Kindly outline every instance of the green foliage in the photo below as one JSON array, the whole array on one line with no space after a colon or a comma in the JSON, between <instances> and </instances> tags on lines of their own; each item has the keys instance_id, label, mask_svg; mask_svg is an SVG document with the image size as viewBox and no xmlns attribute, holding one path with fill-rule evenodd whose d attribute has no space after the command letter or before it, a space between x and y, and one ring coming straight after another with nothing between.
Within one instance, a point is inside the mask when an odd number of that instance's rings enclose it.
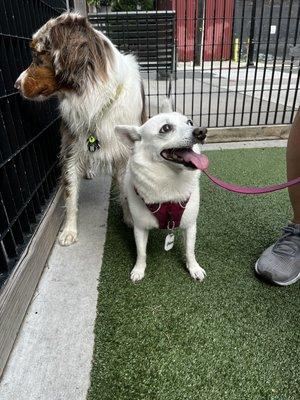
<instances>
[{"instance_id":1,"label":"green foliage","mask_svg":"<svg viewBox=\"0 0 300 400\"><path fill-rule=\"evenodd\" d=\"M87 2L89 5L100 6L108 6L110 5L112 1L110 0L87 0Z\"/></svg>"},{"instance_id":2,"label":"green foliage","mask_svg":"<svg viewBox=\"0 0 300 400\"><path fill-rule=\"evenodd\" d=\"M153 9L153 0L138 0L140 1L132 0L115 0L117 1L113 1L112 8L113 11L133 11L137 10L137 7L140 6L141 10L146 10L148 11Z\"/></svg>"},{"instance_id":3,"label":"green foliage","mask_svg":"<svg viewBox=\"0 0 300 400\"><path fill-rule=\"evenodd\" d=\"M90 5L95 5L95 6L99 5L100 0L87 0L87 3Z\"/></svg>"},{"instance_id":4,"label":"green foliage","mask_svg":"<svg viewBox=\"0 0 300 400\"><path fill-rule=\"evenodd\" d=\"M112 11L136 11L137 9L146 10L148 11L153 9L153 0L100 0L86 0L89 5L99 6L97 7L104 6L112 6Z\"/></svg>"}]
</instances>

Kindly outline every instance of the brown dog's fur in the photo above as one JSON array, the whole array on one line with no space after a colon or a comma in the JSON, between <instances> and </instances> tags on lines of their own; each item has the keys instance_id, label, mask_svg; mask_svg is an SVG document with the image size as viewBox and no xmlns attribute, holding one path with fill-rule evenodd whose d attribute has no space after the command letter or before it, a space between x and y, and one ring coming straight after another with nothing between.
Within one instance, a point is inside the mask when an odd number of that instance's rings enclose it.
<instances>
[{"instance_id":1,"label":"brown dog's fur","mask_svg":"<svg viewBox=\"0 0 300 400\"><path fill-rule=\"evenodd\" d=\"M49 97L59 90L59 85L56 79L53 68L46 66L38 67L40 66L31 65L28 69L28 74L23 87L24 94L27 98L32 99L36 98L36 97L41 95Z\"/></svg>"},{"instance_id":2,"label":"brown dog's fur","mask_svg":"<svg viewBox=\"0 0 300 400\"><path fill-rule=\"evenodd\" d=\"M84 86L87 79L94 80L99 77L105 82L108 77L107 72L109 63L113 63L113 54L107 43L98 36L86 19L78 16L77 18L70 14L66 14L59 17L55 20L49 20L41 30L47 31L47 35L39 35L39 30L35 35L30 45L33 59L31 64L28 69L28 75L24 81L23 96L33 99L41 95L49 96L60 91L67 91L72 90L80 94L84 91Z\"/></svg>"},{"instance_id":3,"label":"brown dog's fur","mask_svg":"<svg viewBox=\"0 0 300 400\"><path fill-rule=\"evenodd\" d=\"M143 123L146 118L143 86L136 61L133 56L121 54L105 35L95 30L87 20L78 14L66 13L55 19L51 19L34 34L31 44L32 56L32 63L20 76L16 83L22 94L32 100L44 100L54 95L58 96L62 122L62 143L61 147L62 181L65 190L66 206L66 216L65 225L59 239L61 245L68 245L77 241L77 205L80 177L84 175L89 178L93 177L98 167L105 171L113 174L120 186L130 150L115 135L114 128L116 124ZM91 152L87 142L91 135L96 136L99 147L95 152ZM121 192L121 200L126 221L130 218L126 199Z\"/></svg>"}]
</instances>

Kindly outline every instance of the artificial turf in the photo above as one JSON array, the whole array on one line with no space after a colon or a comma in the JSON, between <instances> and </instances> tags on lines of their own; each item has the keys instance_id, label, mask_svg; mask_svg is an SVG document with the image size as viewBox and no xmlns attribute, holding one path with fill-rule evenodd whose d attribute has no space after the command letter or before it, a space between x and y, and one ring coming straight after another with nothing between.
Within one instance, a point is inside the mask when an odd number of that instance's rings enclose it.
<instances>
[{"instance_id":1,"label":"artificial turf","mask_svg":"<svg viewBox=\"0 0 300 400\"><path fill-rule=\"evenodd\" d=\"M107 236L99 288L98 311L95 328L95 347L88 400L243 400L300 400L300 302L299 283L285 288L272 286L257 279L253 271L253 265L262 251L275 240L291 214L287 191L256 197L245 197L226 192L213 186L206 178L201 177L202 198L198 223L197 260L207 271L207 277L203 283L193 281L184 268L184 255L181 234L177 232L174 249L167 253L163 251L164 231L152 231L148 242L148 264L144 281L134 285L128 277L135 261L135 245L132 231L123 225L120 208L114 199L110 204ZM239 184L262 185L283 181L285 177L285 149L255 149L208 152L211 163L210 170L219 177Z\"/></svg>"}]
</instances>

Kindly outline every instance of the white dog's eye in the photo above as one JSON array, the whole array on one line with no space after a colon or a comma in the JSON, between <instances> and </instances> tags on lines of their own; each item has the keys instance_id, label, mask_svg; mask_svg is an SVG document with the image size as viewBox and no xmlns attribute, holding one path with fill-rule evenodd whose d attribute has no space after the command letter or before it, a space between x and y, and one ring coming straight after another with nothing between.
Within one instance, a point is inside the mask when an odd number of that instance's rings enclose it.
<instances>
[{"instance_id":1,"label":"white dog's eye","mask_svg":"<svg viewBox=\"0 0 300 400\"><path fill-rule=\"evenodd\" d=\"M168 124L166 124L162 126L159 132L160 133L167 133L171 131L172 131L173 127L172 129L172 125Z\"/></svg>"},{"instance_id":2,"label":"white dog's eye","mask_svg":"<svg viewBox=\"0 0 300 400\"><path fill-rule=\"evenodd\" d=\"M187 122L188 125L193 126L193 122L190 118Z\"/></svg>"}]
</instances>

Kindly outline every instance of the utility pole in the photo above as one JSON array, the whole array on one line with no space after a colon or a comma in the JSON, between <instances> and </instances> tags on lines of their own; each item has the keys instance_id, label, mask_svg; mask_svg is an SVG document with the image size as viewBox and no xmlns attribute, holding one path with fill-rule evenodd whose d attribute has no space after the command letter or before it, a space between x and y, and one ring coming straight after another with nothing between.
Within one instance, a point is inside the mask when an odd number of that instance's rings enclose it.
<instances>
[{"instance_id":1,"label":"utility pole","mask_svg":"<svg viewBox=\"0 0 300 400\"><path fill-rule=\"evenodd\" d=\"M81 15L86 17L87 15L87 11L86 0L74 0L74 9L75 11L80 13Z\"/></svg>"}]
</instances>

